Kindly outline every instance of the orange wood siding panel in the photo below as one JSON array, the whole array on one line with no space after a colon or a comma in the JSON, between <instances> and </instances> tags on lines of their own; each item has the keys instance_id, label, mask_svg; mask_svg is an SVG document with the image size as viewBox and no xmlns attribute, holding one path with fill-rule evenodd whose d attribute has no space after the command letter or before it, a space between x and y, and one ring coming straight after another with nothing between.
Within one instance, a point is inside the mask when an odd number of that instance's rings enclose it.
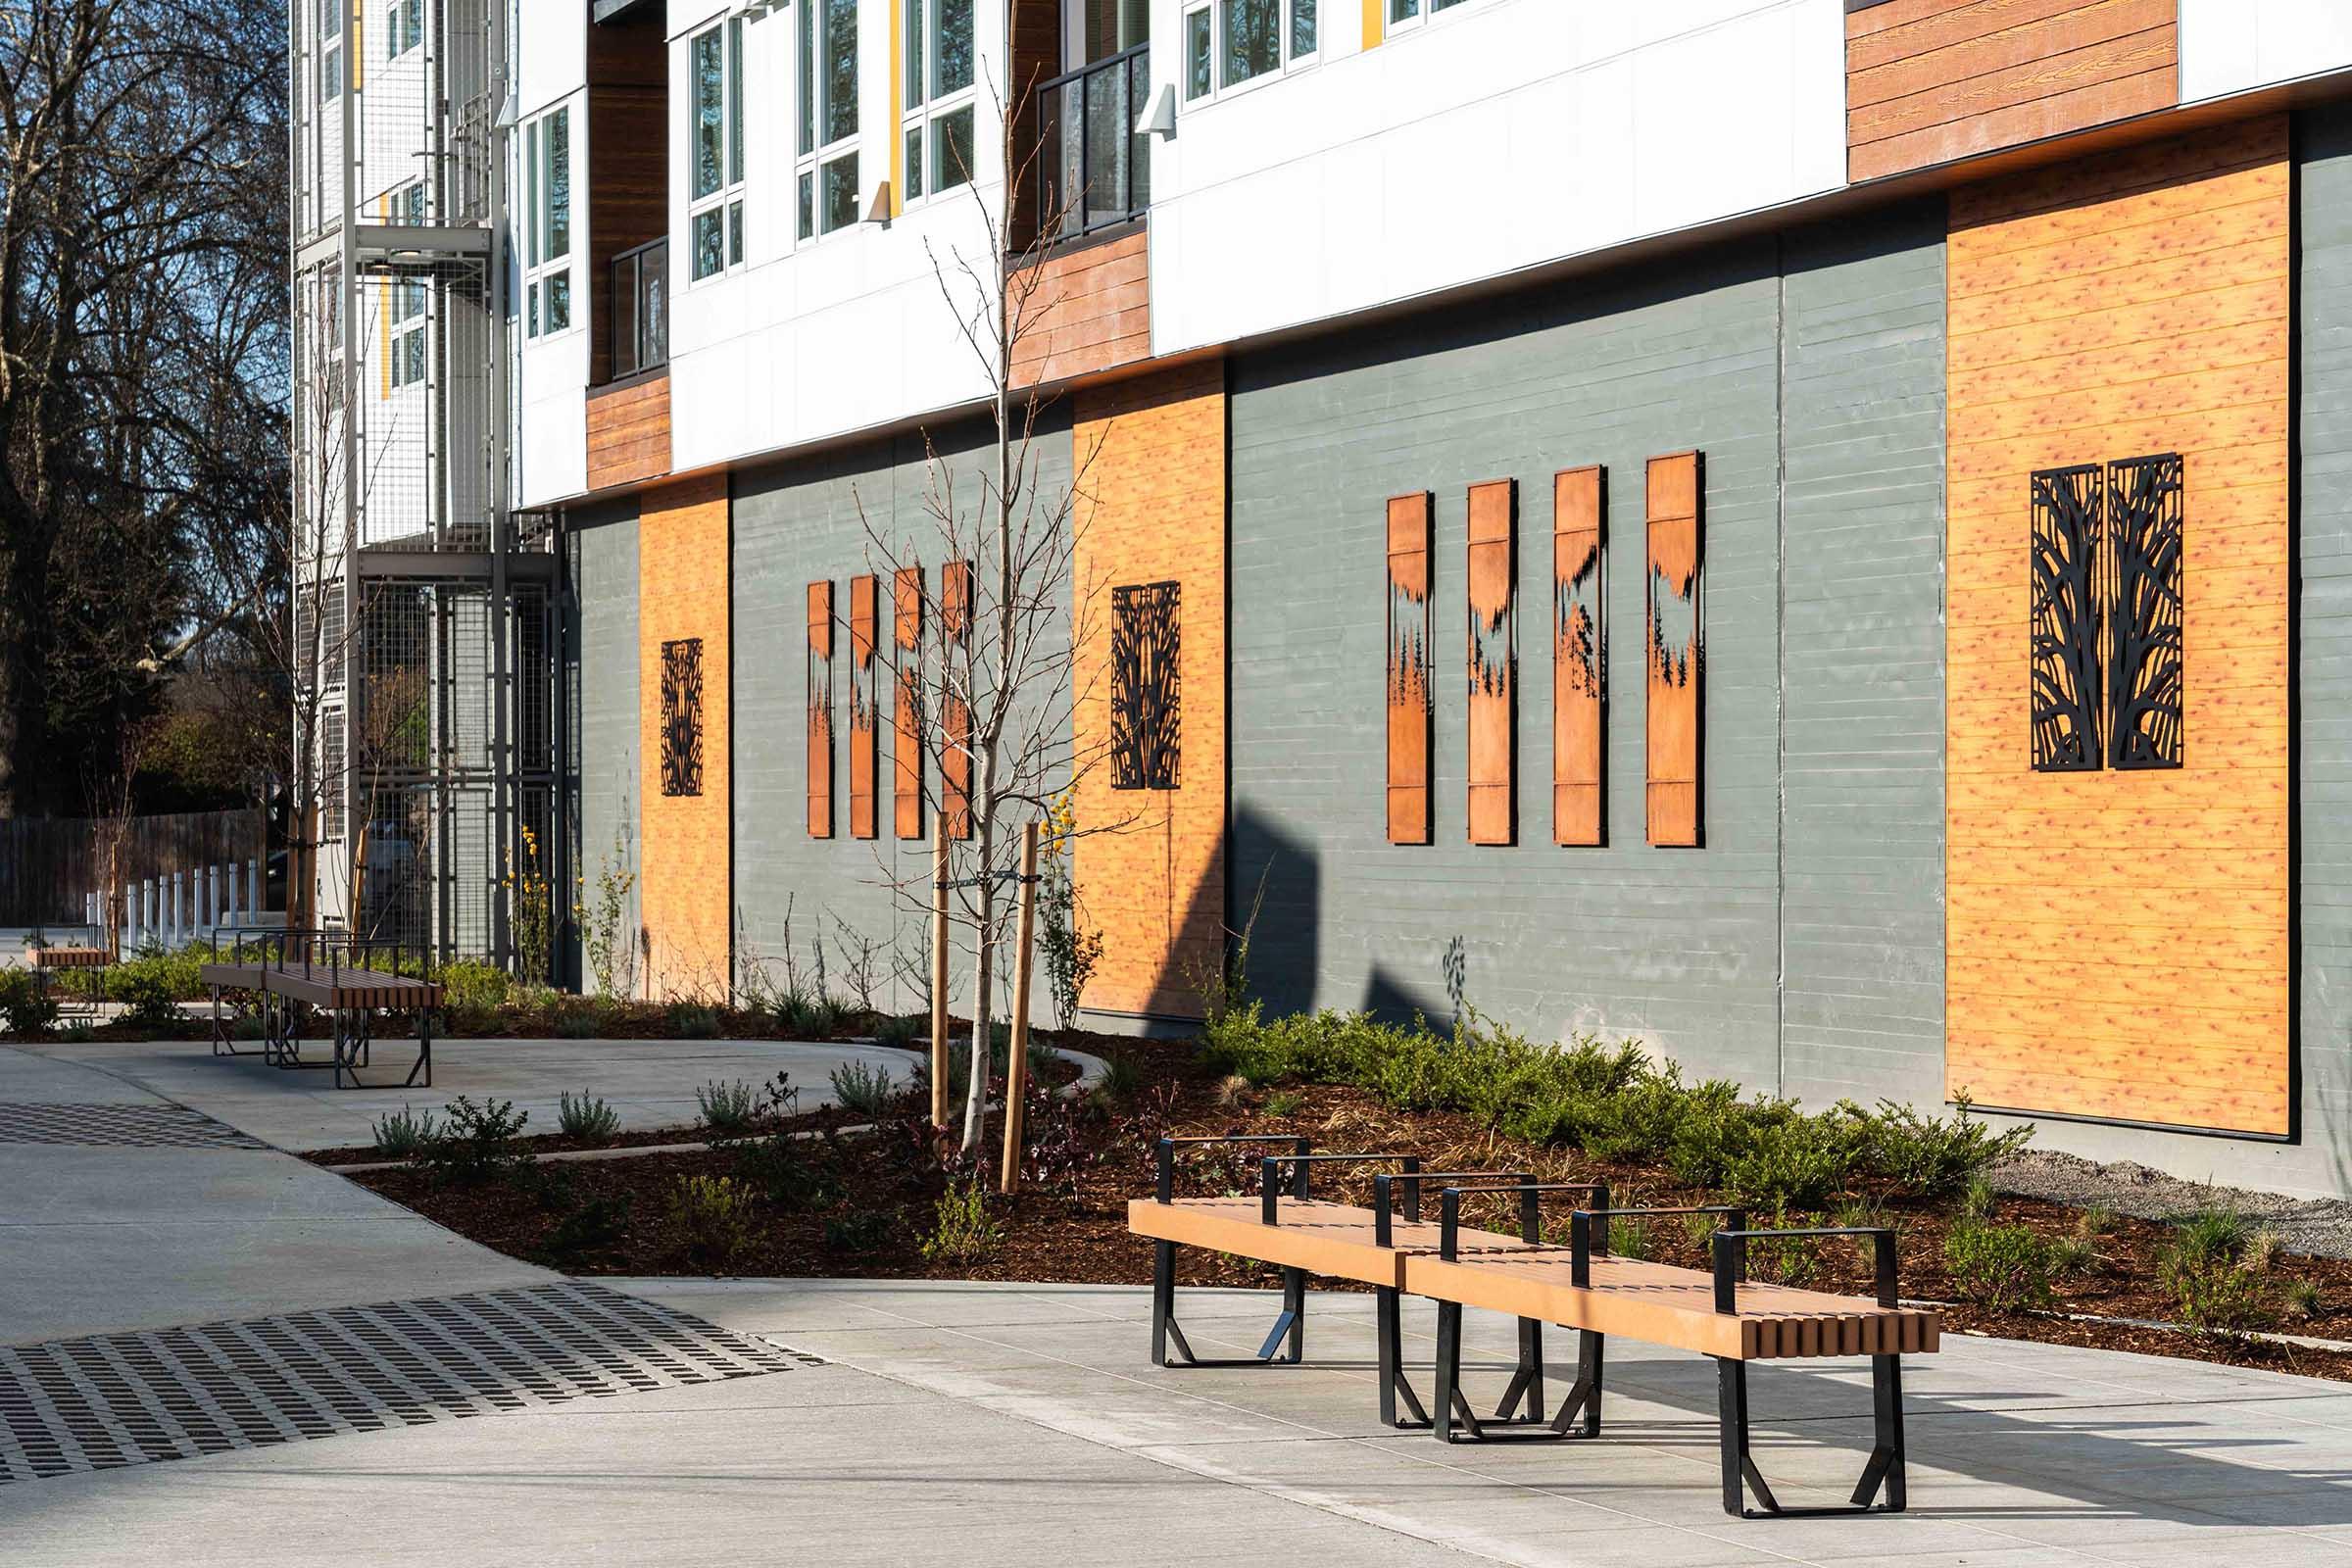
<instances>
[{"instance_id":1,"label":"orange wood siding panel","mask_svg":"<svg viewBox=\"0 0 2352 1568\"><path fill-rule=\"evenodd\" d=\"M945 701L945 737L940 765L942 802L949 837L960 840L971 836L971 786L972 772L970 710L966 699L951 690ZM966 649L971 635L975 582L971 562L949 562L942 570L941 607L943 648ZM968 654L945 654L951 668L959 666Z\"/></svg>"},{"instance_id":2,"label":"orange wood siding panel","mask_svg":"<svg viewBox=\"0 0 2352 1568\"><path fill-rule=\"evenodd\" d=\"M808 584L808 646L806 669L807 732L807 815L808 836L829 839L833 834L833 769L834 761L833 670L834 619L832 582L826 581Z\"/></svg>"},{"instance_id":3,"label":"orange wood siding panel","mask_svg":"<svg viewBox=\"0 0 2352 1568\"><path fill-rule=\"evenodd\" d=\"M1095 760L1078 785L1074 806L1080 829L1102 829L1073 845L1075 885L1083 925L1104 932L1104 952L1084 996L1087 1007L1189 1018L1201 1016L1200 980L1217 975L1224 949L1226 810L1226 402L1223 363L1205 361L1121 381L1076 395L1074 443L1081 471L1075 590L1085 608L1078 622L1074 721L1081 756ZM1168 581L1179 584L1183 622L1177 652L1183 756L1179 787L1172 790L1113 790L1109 763L1111 599L1114 588Z\"/></svg>"},{"instance_id":4,"label":"orange wood siding panel","mask_svg":"<svg viewBox=\"0 0 2352 1568\"><path fill-rule=\"evenodd\" d=\"M1947 1089L1985 1105L2275 1135L2291 1131L2290 629L2289 405L2292 219L2286 122L2275 116L1954 192L1948 252ZM2030 475L2040 469L2167 452L2184 457L2184 747L2180 769L2037 772L2030 766Z\"/></svg>"},{"instance_id":5,"label":"orange wood siding panel","mask_svg":"<svg viewBox=\"0 0 2352 1568\"><path fill-rule=\"evenodd\" d=\"M1863 180L1996 150L2175 106L2178 102L2178 0L1890 0L1848 14L1846 21L1849 178Z\"/></svg>"},{"instance_id":6,"label":"orange wood siding panel","mask_svg":"<svg viewBox=\"0 0 2352 1568\"><path fill-rule=\"evenodd\" d=\"M591 491L662 477L669 472L671 465L671 426L670 384L666 370L626 384L591 390L586 396L586 452L588 487Z\"/></svg>"},{"instance_id":7,"label":"orange wood siding panel","mask_svg":"<svg viewBox=\"0 0 2352 1568\"><path fill-rule=\"evenodd\" d=\"M1516 655L1515 581L1516 481L1502 480L1471 486L1468 495L1466 585L1468 606L1467 677L1467 834L1471 844L1509 845L1515 838Z\"/></svg>"},{"instance_id":8,"label":"orange wood siding panel","mask_svg":"<svg viewBox=\"0 0 2352 1568\"><path fill-rule=\"evenodd\" d=\"M1553 842L1566 846L1595 846L1604 842L1604 757L1601 590L1605 472L1600 466L1586 466L1555 474L1553 556Z\"/></svg>"},{"instance_id":9,"label":"orange wood siding panel","mask_svg":"<svg viewBox=\"0 0 2352 1568\"><path fill-rule=\"evenodd\" d=\"M1701 842L1700 778L1704 634L1700 580L1703 462L1694 452L1650 459L1646 472L1647 542L1645 656L1646 673L1646 818L1648 843L1663 847L1695 847Z\"/></svg>"},{"instance_id":10,"label":"orange wood siding panel","mask_svg":"<svg viewBox=\"0 0 2352 1568\"><path fill-rule=\"evenodd\" d=\"M1049 255L1030 272L1016 273L1007 283L1008 329L1016 333L1011 370L1015 385L1034 385L1099 372L1151 359L1149 293L1148 235L1140 229L1105 242L1080 245Z\"/></svg>"},{"instance_id":11,"label":"orange wood siding panel","mask_svg":"<svg viewBox=\"0 0 2352 1568\"><path fill-rule=\"evenodd\" d=\"M850 627L852 714L850 732L851 833L855 839L877 838L878 695L878 579L871 573L852 578Z\"/></svg>"},{"instance_id":12,"label":"orange wood siding panel","mask_svg":"<svg viewBox=\"0 0 2352 1568\"><path fill-rule=\"evenodd\" d=\"M923 681L921 647L924 577L919 566L898 567L894 579L894 826L900 839L920 839L924 834L923 766L924 736L921 715Z\"/></svg>"},{"instance_id":13,"label":"orange wood siding panel","mask_svg":"<svg viewBox=\"0 0 2352 1568\"><path fill-rule=\"evenodd\" d=\"M725 1001L730 991L732 908L730 523L727 478L716 475L649 490L640 506L639 653L642 863L640 902L648 959L647 982L651 995ZM693 796L664 796L662 789L662 646L685 639L701 641L702 792Z\"/></svg>"},{"instance_id":14,"label":"orange wood siding panel","mask_svg":"<svg viewBox=\"0 0 2352 1568\"><path fill-rule=\"evenodd\" d=\"M1433 623L1430 567L1432 541L1432 497L1426 492L1391 499L1388 504L1387 556L1387 824L1390 843L1426 845L1432 841L1431 802L1433 705L1432 670Z\"/></svg>"}]
</instances>

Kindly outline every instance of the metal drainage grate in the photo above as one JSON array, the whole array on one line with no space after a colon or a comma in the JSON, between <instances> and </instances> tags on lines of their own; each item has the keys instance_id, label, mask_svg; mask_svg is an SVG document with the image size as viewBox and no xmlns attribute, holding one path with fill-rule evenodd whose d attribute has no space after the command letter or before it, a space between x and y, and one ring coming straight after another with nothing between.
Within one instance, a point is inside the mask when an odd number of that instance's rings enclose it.
<instances>
[{"instance_id":1,"label":"metal drainage grate","mask_svg":"<svg viewBox=\"0 0 2352 1568\"><path fill-rule=\"evenodd\" d=\"M270 1146L196 1111L177 1105L0 1102L0 1144L204 1148L259 1150Z\"/></svg>"},{"instance_id":2,"label":"metal drainage grate","mask_svg":"<svg viewBox=\"0 0 2352 1568\"><path fill-rule=\"evenodd\" d=\"M777 1372L818 1362L594 1284L567 1283L0 1348L0 1485L313 1439Z\"/></svg>"}]
</instances>

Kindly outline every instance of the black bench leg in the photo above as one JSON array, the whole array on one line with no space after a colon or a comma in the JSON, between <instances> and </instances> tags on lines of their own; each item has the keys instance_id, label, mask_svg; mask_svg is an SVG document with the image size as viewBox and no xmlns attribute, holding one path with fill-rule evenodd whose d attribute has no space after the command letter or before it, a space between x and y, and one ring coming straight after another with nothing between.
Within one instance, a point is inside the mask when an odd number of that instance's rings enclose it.
<instances>
[{"instance_id":1,"label":"black bench leg","mask_svg":"<svg viewBox=\"0 0 2352 1568\"><path fill-rule=\"evenodd\" d=\"M1174 1301L1175 1242L1155 1241L1152 1311L1152 1363L1162 1367L1234 1367L1298 1363L1302 1358L1305 1270L1284 1268L1284 1306L1254 1356L1201 1359L1194 1352L1176 1317ZM1289 1345L1288 1353L1278 1353L1286 1339Z\"/></svg>"},{"instance_id":2,"label":"black bench leg","mask_svg":"<svg viewBox=\"0 0 2352 1568\"><path fill-rule=\"evenodd\" d=\"M1376 1288L1376 1318L1379 1349L1380 1416L1384 1424L1405 1431L1430 1427L1431 1419L1405 1376L1401 1364L1401 1333L1400 1293L1393 1287ZM1397 1406L1399 1396L1411 1413L1409 1419L1398 1419Z\"/></svg>"},{"instance_id":3,"label":"black bench leg","mask_svg":"<svg viewBox=\"0 0 2352 1568\"><path fill-rule=\"evenodd\" d=\"M1550 1420L1544 1416L1542 1321L1520 1318L1518 1360L1511 1380L1494 1416L1478 1417L1461 1389L1462 1304L1440 1300L1433 1432L1441 1442L1555 1442L1576 1438L1598 1438L1604 1342L1602 1334L1579 1331L1578 1379Z\"/></svg>"},{"instance_id":4,"label":"black bench leg","mask_svg":"<svg viewBox=\"0 0 2352 1568\"><path fill-rule=\"evenodd\" d=\"M1727 1514L1740 1518L1855 1516L1873 1512L1902 1512L1907 1506L1904 1443L1902 1431L1899 1355L1873 1355L1874 1446L1862 1476L1846 1506L1783 1508L1753 1461L1749 1448L1749 1411L1743 1360L1718 1357L1722 1500ZM1751 1492L1759 1507L1750 1510L1745 1503Z\"/></svg>"},{"instance_id":5,"label":"black bench leg","mask_svg":"<svg viewBox=\"0 0 2352 1568\"><path fill-rule=\"evenodd\" d=\"M1494 1420L1512 1420L1523 1396L1526 1400L1526 1420L1539 1423L1544 1417L1543 1324L1538 1320L1523 1317L1518 1320L1518 1361L1514 1374L1494 1411Z\"/></svg>"},{"instance_id":6,"label":"black bench leg","mask_svg":"<svg viewBox=\"0 0 2352 1568\"><path fill-rule=\"evenodd\" d=\"M432 1067L431 1051L432 1043L430 1007L419 1007L417 1017L418 1056L403 1087L417 1087L418 1074L422 1075L421 1087L430 1088L432 1084Z\"/></svg>"},{"instance_id":7,"label":"black bench leg","mask_svg":"<svg viewBox=\"0 0 2352 1568\"><path fill-rule=\"evenodd\" d=\"M1257 1356L1260 1361L1299 1364L1303 1357L1303 1329L1305 1271L1299 1268L1285 1268L1283 1272L1284 1288L1284 1308L1260 1348ZM1277 1350L1286 1336L1289 1343L1288 1355L1278 1355Z\"/></svg>"}]
</instances>

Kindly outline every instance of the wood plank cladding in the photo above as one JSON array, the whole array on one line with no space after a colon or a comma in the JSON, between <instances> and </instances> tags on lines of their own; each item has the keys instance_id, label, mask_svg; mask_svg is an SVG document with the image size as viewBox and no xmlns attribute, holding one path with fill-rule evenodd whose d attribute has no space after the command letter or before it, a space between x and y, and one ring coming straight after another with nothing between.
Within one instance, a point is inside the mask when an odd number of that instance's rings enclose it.
<instances>
[{"instance_id":1,"label":"wood plank cladding","mask_svg":"<svg viewBox=\"0 0 2352 1568\"><path fill-rule=\"evenodd\" d=\"M1159 370L1077 393L1074 398L1074 450L1090 458L1079 503L1074 729L1081 755L1096 760L1079 781L1073 805L1080 829L1127 826L1082 838L1073 845L1075 890L1084 924L1104 933L1104 953L1084 995L1086 1007L1195 1019L1202 1014L1201 979L1218 973L1224 955L1227 803L1226 396L1222 362L1205 362ZM1120 586L1175 582L1183 615L1176 675L1182 698L1182 765L1172 790L1116 791L1106 750L1111 738L1112 595Z\"/></svg>"},{"instance_id":2,"label":"wood plank cladding","mask_svg":"<svg viewBox=\"0 0 2352 1568\"><path fill-rule=\"evenodd\" d=\"M832 582L809 582L807 591L808 638L805 680L807 718L807 828L810 838L829 838L834 834L833 784L834 759L834 613Z\"/></svg>"},{"instance_id":3,"label":"wood plank cladding","mask_svg":"<svg viewBox=\"0 0 2352 1568\"><path fill-rule=\"evenodd\" d=\"M924 835L923 763L924 737L921 715L923 681L921 650L924 587L921 566L902 566L894 573L894 827L900 839L919 839Z\"/></svg>"},{"instance_id":4,"label":"wood plank cladding","mask_svg":"<svg viewBox=\"0 0 2352 1568\"><path fill-rule=\"evenodd\" d=\"M1434 626L1431 595L1432 496L1424 492L1391 499L1387 505L1387 831L1389 843L1425 845L1432 841L1431 794L1433 714L1432 655Z\"/></svg>"},{"instance_id":5,"label":"wood plank cladding","mask_svg":"<svg viewBox=\"0 0 2352 1568\"><path fill-rule=\"evenodd\" d=\"M1516 686L1516 482L1501 480L1470 486L1467 509L1467 830L1469 842L1482 845L1510 845L1515 837Z\"/></svg>"},{"instance_id":6,"label":"wood plank cladding","mask_svg":"<svg viewBox=\"0 0 2352 1568\"><path fill-rule=\"evenodd\" d=\"M731 625L729 495L724 474L650 489L642 499L639 516L639 807L642 824L641 906L649 991L655 997L727 998L732 976ZM662 777L664 648L699 642L701 757L699 794L665 794Z\"/></svg>"},{"instance_id":7,"label":"wood plank cladding","mask_svg":"<svg viewBox=\"0 0 2352 1568\"><path fill-rule=\"evenodd\" d=\"M1701 730L1704 644L1700 574L1703 461L1693 452L1650 459L1647 466L1646 672L1646 814L1648 843L1664 847L1695 847L1701 842Z\"/></svg>"},{"instance_id":8,"label":"wood plank cladding","mask_svg":"<svg viewBox=\"0 0 2352 1568\"><path fill-rule=\"evenodd\" d=\"M586 170L593 177L574 185L584 184L587 244L572 281L576 310L584 310L590 337L590 383L610 381L613 373L611 259L620 252L662 236L667 224L667 51L662 22L639 16L624 23L593 24L585 28Z\"/></svg>"},{"instance_id":9,"label":"wood plank cladding","mask_svg":"<svg viewBox=\"0 0 2352 1568\"><path fill-rule=\"evenodd\" d=\"M586 395L586 440L587 485L591 491L662 477L671 470L671 411L669 378L666 369L629 382L592 389Z\"/></svg>"},{"instance_id":10,"label":"wood plank cladding","mask_svg":"<svg viewBox=\"0 0 2352 1568\"><path fill-rule=\"evenodd\" d=\"M2170 107L2178 103L2178 0L1889 0L1848 10L1846 24L1849 178L1859 181L2017 145Z\"/></svg>"},{"instance_id":11,"label":"wood plank cladding","mask_svg":"<svg viewBox=\"0 0 2352 1568\"><path fill-rule=\"evenodd\" d=\"M850 794L852 837L861 839L877 838L878 695L878 579L871 573L852 578L850 627L851 659Z\"/></svg>"},{"instance_id":12,"label":"wood plank cladding","mask_svg":"<svg viewBox=\"0 0 2352 1568\"><path fill-rule=\"evenodd\" d=\"M2287 122L2277 117L2215 128L1953 193L1949 236L1946 939L1947 1091L1991 1106L2270 1135L2291 1133L2290 623L2292 552L2289 488L2292 207ZM2036 771L2032 729L2034 474L2176 452L2181 461L2182 731L2179 766Z\"/></svg>"},{"instance_id":13,"label":"wood plank cladding","mask_svg":"<svg viewBox=\"0 0 2352 1568\"><path fill-rule=\"evenodd\" d=\"M971 834L971 717L968 703L958 690L949 690L945 700L945 734L940 761L942 809L946 814L948 836L961 841ZM952 561L943 567L941 589L941 640L950 668L964 667L972 630L975 583L973 565L969 561Z\"/></svg>"},{"instance_id":14,"label":"wood plank cladding","mask_svg":"<svg viewBox=\"0 0 2352 1568\"><path fill-rule=\"evenodd\" d=\"M1007 285L1008 329L1017 330L1010 373L1016 385L1037 385L1102 371L1151 359L1149 292L1148 234L1138 229L1102 242L1081 244L1050 253L1030 274L1017 274Z\"/></svg>"},{"instance_id":15,"label":"wood plank cladding","mask_svg":"<svg viewBox=\"0 0 2352 1568\"><path fill-rule=\"evenodd\" d=\"M1552 643L1553 649L1553 840L1561 846L1595 846L1604 842L1603 594L1602 579L1605 474L1600 466L1588 466L1559 472L1554 479Z\"/></svg>"}]
</instances>

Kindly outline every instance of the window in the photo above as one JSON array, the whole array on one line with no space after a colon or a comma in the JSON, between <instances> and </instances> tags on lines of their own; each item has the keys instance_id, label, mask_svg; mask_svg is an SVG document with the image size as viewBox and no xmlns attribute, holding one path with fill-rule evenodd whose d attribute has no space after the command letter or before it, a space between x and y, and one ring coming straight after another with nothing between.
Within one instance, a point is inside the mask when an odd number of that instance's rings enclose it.
<instances>
[{"instance_id":1,"label":"window","mask_svg":"<svg viewBox=\"0 0 2352 1568\"><path fill-rule=\"evenodd\" d=\"M909 202L970 182L974 152L975 95L973 0L904 0L906 21L905 102L905 198Z\"/></svg>"},{"instance_id":2,"label":"window","mask_svg":"<svg viewBox=\"0 0 2352 1568\"><path fill-rule=\"evenodd\" d=\"M396 60L419 46L422 41L422 0L392 0L386 10L387 58Z\"/></svg>"},{"instance_id":3,"label":"window","mask_svg":"<svg viewBox=\"0 0 2352 1568\"><path fill-rule=\"evenodd\" d=\"M347 0L318 0L318 24L319 42L318 75L319 99L324 103L340 96L343 90L341 42L342 34L342 8Z\"/></svg>"},{"instance_id":4,"label":"window","mask_svg":"<svg viewBox=\"0 0 2352 1568\"><path fill-rule=\"evenodd\" d=\"M569 122L567 105L544 116L527 125L524 143L525 220L525 337L542 337L570 329L571 277L569 265L571 228Z\"/></svg>"},{"instance_id":5,"label":"window","mask_svg":"<svg viewBox=\"0 0 2352 1568\"><path fill-rule=\"evenodd\" d=\"M689 209L691 278L699 280L742 265L744 257L744 23L738 16L696 35L688 45L692 87L692 177Z\"/></svg>"},{"instance_id":6,"label":"window","mask_svg":"<svg viewBox=\"0 0 2352 1568\"><path fill-rule=\"evenodd\" d=\"M1388 0L1388 24L1391 30L1414 24L1424 20L1424 16L1434 17L1468 3L1470 0Z\"/></svg>"},{"instance_id":7,"label":"window","mask_svg":"<svg viewBox=\"0 0 2352 1568\"><path fill-rule=\"evenodd\" d=\"M858 216L858 0L802 0L798 26L797 239L807 241L856 223Z\"/></svg>"},{"instance_id":8,"label":"window","mask_svg":"<svg viewBox=\"0 0 2352 1568\"><path fill-rule=\"evenodd\" d=\"M1185 95L1188 101L1202 99L1310 61L1319 50L1317 0L1211 0L1187 9L1183 19Z\"/></svg>"},{"instance_id":9,"label":"window","mask_svg":"<svg viewBox=\"0 0 2352 1568\"><path fill-rule=\"evenodd\" d=\"M428 355L427 283L422 277L399 277L393 279L389 289L388 382L394 390L425 383ZM393 223L421 224L424 220L424 182L416 181L393 192L386 203L387 216Z\"/></svg>"}]
</instances>

